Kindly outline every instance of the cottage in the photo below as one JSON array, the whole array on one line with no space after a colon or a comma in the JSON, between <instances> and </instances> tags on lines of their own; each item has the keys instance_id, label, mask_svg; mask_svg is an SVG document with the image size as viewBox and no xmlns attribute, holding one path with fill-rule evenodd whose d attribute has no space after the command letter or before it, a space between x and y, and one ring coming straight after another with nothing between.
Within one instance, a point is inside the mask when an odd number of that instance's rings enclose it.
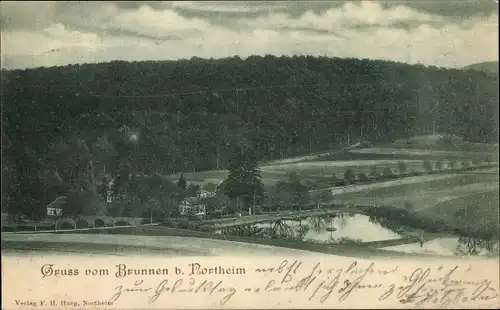
<instances>
[{"instance_id":1,"label":"cottage","mask_svg":"<svg viewBox=\"0 0 500 310\"><path fill-rule=\"evenodd\" d=\"M48 207L47 208L47 216L62 216L63 211L62 208Z\"/></svg>"},{"instance_id":2,"label":"cottage","mask_svg":"<svg viewBox=\"0 0 500 310\"><path fill-rule=\"evenodd\" d=\"M190 202L186 200L183 200L179 205L179 214L182 215L187 215L189 212L192 206Z\"/></svg>"},{"instance_id":3,"label":"cottage","mask_svg":"<svg viewBox=\"0 0 500 310\"><path fill-rule=\"evenodd\" d=\"M205 190L200 190L198 193L198 197L201 198L207 198L214 197L216 193Z\"/></svg>"},{"instance_id":4,"label":"cottage","mask_svg":"<svg viewBox=\"0 0 500 310\"><path fill-rule=\"evenodd\" d=\"M186 200L181 201L179 205L179 214L184 216L187 215L205 215L206 213L206 205L199 204L195 204L190 201L186 199Z\"/></svg>"}]
</instances>

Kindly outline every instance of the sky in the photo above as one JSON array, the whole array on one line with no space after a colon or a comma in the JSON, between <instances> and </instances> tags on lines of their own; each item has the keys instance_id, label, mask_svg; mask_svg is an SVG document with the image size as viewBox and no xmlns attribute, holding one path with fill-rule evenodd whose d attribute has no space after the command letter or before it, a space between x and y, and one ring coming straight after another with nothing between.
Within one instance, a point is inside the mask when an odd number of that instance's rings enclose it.
<instances>
[{"instance_id":1,"label":"sky","mask_svg":"<svg viewBox=\"0 0 500 310\"><path fill-rule=\"evenodd\" d=\"M201 2L179 1L98 1L94 2L76 1L42 1L38 2L4 1L0 2L1 52L2 68L11 69L124 60L128 61L188 59L195 56L200 58L247 57L251 55L305 55L386 60L443 67L460 67L479 62L498 60L498 0L414 0L406 1L208 1Z\"/></svg>"}]
</instances>

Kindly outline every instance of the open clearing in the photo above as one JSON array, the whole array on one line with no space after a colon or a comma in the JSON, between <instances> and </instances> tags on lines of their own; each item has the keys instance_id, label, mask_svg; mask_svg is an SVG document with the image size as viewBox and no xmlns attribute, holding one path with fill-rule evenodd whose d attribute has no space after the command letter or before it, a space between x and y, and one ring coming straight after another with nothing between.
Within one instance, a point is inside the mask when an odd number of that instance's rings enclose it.
<instances>
[{"instance_id":1,"label":"open clearing","mask_svg":"<svg viewBox=\"0 0 500 310\"><path fill-rule=\"evenodd\" d=\"M353 153L370 154L394 155L398 155L431 156L438 156L444 158L467 158L486 157L494 155L492 152L478 152L456 151L446 151L436 150L416 149L393 148L364 148L360 149L349 150Z\"/></svg>"},{"instance_id":2,"label":"open clearing","mask_svg":"<svg viewBox=\"0 0 500 310\"><path fill-rule=\"evenodd\" d=\"M361 173L369 175L371 167L375 167L378 172L382 174L383 168L389 167L393 172L397 172L399 162L405 162L407 169L415 171L425 171L423 167L423 160L392 159L390 160L357 160L335 161L316 161L295 163L283 164L275 164L260 167L263 184L269 187L280 181L287 181L289 173L296 173L306 181L308 180L313 181L322 178L330 178L335 175L338 179L343 179L346 169L352 169L356 174ZM213 183L217 184L223 181L228 177L228 170L215 170L213 171L207 171L184 173L184 177L190 182L199 183ZM174 181L180 177L180 174L170 175L169 178ZM443 162L446 168L447 163Z\"/></svg>"},{"instance_id":3,"label":"open clearing","mask_svg":"<svg viewBox=\"0 0 500 310\"><path fill-rule=\"evenodd\" d=\"M456 211L468 205L473 205L482 208L484 216L480 219L476 219L479 226L482 223L498 224L498 188L499 186L498 175L490 174L471 174L466 174L456 175L445 178L436 179L423 182L373 188L369 188L350 192L338 193L333 197L336 202L341 201L345 203L351 203L359 205L388 205L396 207L405 207L406 204L411 204L415 211L424 213L434 217L441 218L449 222L454 221L454 215Z\"/></svg>"}]
</instances>

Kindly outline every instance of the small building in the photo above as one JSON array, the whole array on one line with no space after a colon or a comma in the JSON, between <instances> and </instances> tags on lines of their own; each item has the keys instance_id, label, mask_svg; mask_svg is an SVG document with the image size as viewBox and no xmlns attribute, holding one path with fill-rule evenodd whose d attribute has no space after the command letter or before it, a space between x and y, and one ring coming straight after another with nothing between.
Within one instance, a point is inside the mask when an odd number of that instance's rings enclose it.
<instances>
[{"instance_id":1,"label":"small building","mask_svg":"<svg viewBox=\"0 0 500 310\"><path fill-rule=\"evenodd\" d=\"M189 212L192 206L190 202L186 200L184 200L180 202L179 207L179 214L182 215L187 215Z\"/></svg>"},{"instance_id":2,"label":"small building","mask_svg":"<svg viewBox=\"0 0 500 310\"><path fill-rule=\"evenodd\" d=\"M62 216L63 211L62 208L51 207L47 207L47 216Z\"/></svg>"},{"instance_id":3,"label":"small building","mask_svg":"<svg viewBox=\"0 0 500 310\"><path fill-rule=\"evenodd\" d=\"M206 205L193 205L191 209L192 214L197 215L206 215Z\"/></svg>"},{"instance_id":4,"label":"small building","mask_svg":"<svg viewBox=\"0 0 500 310\"><path fill-rule=\"evenodd\" d=\"M200 190L198 193L198 197L201 198L208 198L213 197L215 196L215 192L211 192L206 190Z\"/></svg>"},{"instance_id":5,"label":"small building","mask_svg":"<svg viewBox=\"0 0 500 310\"><path fill-rule=\"evenodd\" d=\"M194 204L187 200L183 200L179 205L179 214L184 216L189 215L205 215L206 213L206 205L198 204Z\"/></svg>"}]
</instances>

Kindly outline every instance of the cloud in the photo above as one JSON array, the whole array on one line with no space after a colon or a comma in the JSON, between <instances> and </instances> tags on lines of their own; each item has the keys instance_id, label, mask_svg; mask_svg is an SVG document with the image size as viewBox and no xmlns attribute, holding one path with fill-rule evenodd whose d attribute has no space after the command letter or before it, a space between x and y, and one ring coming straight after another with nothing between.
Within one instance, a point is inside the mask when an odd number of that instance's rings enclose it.
<instances>
[{"instance_id":1,"label":"cloud","mask_svg":"<svg viewBox=\"0 0 500 310\"><path fill-rule=\"evenodd\" d=\"M411 6L401 5L396 6L367 1L351 3L335 3L326 8L327 2L310 2L323 7L290 2L285 8L283 2L202 2L106 3L99 2L75 5L71 2L63 3L44 3L39 9L48 15L25 22L36 6L2 4L2 66L8 68L61 65L72 63L110 61L115 59L128 60L160 60L196 57L214 58L238 55L244 57L255 54L293 55L300 54L380 59L440 66L459 67L478 62L498 59L498 16L496 12L485 17L480 14L473 14L469 17L456 20L449 17ZM13 22L15 16L21 19Z\"/></svg>"},{"instance_id":2,"label":"cloud","mask_svg":"<svg viewBox=\"0 0 500 310\"><path fill-rule=\"evenodd\" d=\"M187 1L173 1L170 6L174 9L179 9L193 11L200 11L222 13L252 13L279 9L280 8L286 8L286 3L280 1L274 2L269 2L257 1L253 2L237 1L205 1L201 2Z\"/></svg>"}]
</instances>

